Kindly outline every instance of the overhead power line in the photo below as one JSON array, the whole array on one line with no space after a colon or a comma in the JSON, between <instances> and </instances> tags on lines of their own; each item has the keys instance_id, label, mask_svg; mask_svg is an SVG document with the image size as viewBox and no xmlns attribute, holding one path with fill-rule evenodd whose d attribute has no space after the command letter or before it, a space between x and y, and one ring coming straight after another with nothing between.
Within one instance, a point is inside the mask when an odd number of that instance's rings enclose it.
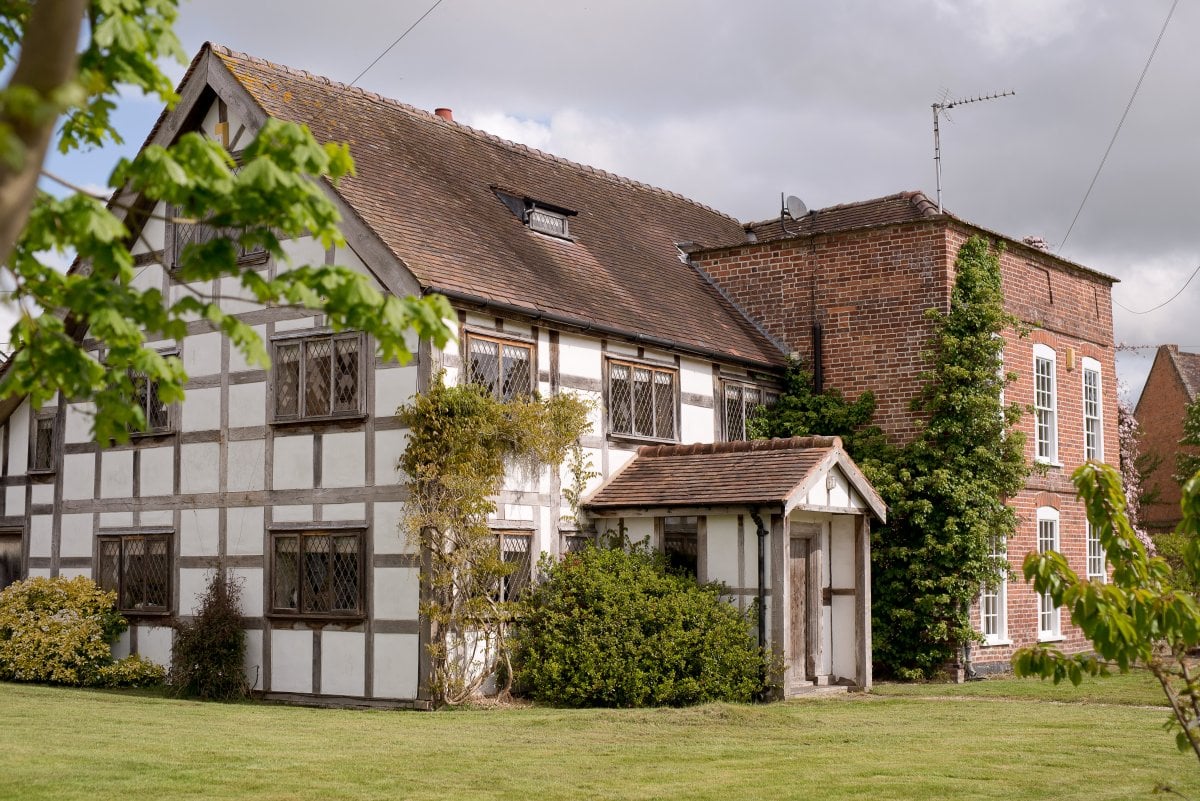
<instances>
[{"instance_id":1,"label":"overhead power line","mask_svg":"<svg viewBox=\"0 0 1200 801\"><path fill-rule=\"evenodd\" d=\"M1132 106L1178 4L1179 0L1174 0L1169 10L1165 20L1133 91L1097 169L1073 218L1058 248L1059 254L1063 250L1093 190Z\"/></svg>"},{"instance_id":2,"label":"overhead power line","mask_svg":"<svg viewBox=\"0 0 1200 801\"><path fill-rule=\"evenodd\" d=\"M349 86L355 86L360 79L372 68L392 49L401 41L441 4L444 0L436 0L431 7L370 63L350 82Z\"/></svg>"},{"instance_id":3,"label":"overhead power line","mask_svg":"<svg viewBox=\"0 0 1200 801\"><path fill-rule=\"evenodd\" d=\"M1135 311L1125 306L1114 299L1113 303L1128 312L1137 315L1147 314L1157 310L1167 305L1180 296L1195 277L1200 271L1200 266L1198 266L1180 288L1168 299L1149 309L1142 311Z\"/></svg>"}]
</instances>

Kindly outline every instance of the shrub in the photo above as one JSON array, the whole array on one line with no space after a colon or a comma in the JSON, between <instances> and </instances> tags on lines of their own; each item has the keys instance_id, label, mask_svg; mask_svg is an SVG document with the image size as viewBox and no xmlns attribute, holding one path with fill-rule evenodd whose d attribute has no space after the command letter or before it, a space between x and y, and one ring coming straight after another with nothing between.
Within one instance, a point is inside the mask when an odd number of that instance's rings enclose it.
<instances>
[{"instance_id":1,"label":"shrub","mask_svg":"<svg viewBox=\"0 0 1200 801\"><path fill-rule=\"evenodd\" d=\"M640 545L624 549L587 549L555 563L543 559L544 581L520 601L514 641L514 670L518 690L539 701L573 707L677 706L722 700L746 703L765 690L764 655L754 640L752 620L721 599L720 585L697 585L693 578L670 571L663 556Z\"/></svg>"},{"instance_id":2,"label":"shrub","mask_svg":"<svg viewBox=\"0 0 1200 801\"><path fill-rule=\"evenodd\" d=\"M166 670L160 665L135 654L114 662L101 668L98 677L97 685L109 688L131 688L160 686L165 682Z\"/></svg>"},{"instance_id":3,"label":"shrub","mask_svg":"<svg viewBox=\"0 0 1200 801\"><path fill-rule=\"evenodd\" d=\"M200 598L200 612L192 621L182 623L177 627L168 682L173 692L179 695L216 700L230 700L247 696L249 691L243 672L245 636L240 609L240 587L218 570L211 577L205 592Z\"/></svg>"},{"instance_id":4,"label":"shrub","mask_svg":"<svg viewBox=\"0 0 1200 801\"><path fill-rule=\"evenodd\" d=\"M36 577L16 582L0 592L0 679L82 686L99 685L104 670L113 663L110 644L128 625L115 608L115 594L101 589L89 578L46 578Z\"/></svg>"}]
</instances>

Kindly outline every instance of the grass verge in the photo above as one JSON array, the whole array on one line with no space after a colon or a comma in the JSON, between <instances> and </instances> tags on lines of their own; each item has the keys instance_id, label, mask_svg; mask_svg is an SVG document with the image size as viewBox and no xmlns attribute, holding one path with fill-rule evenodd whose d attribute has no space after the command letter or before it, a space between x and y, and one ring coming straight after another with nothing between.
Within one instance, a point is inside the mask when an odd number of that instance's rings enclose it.
<instances>
[{"instance_id":1,"label":"grass verge","mask_svg":"<svg viewBox=\"0 0 1200 801\"><path fill-rule=\"evenodd\" d=\"M712 705L680 710L565 710L530 708L431 714L189 702L147 695L0 684L0 749L5 756L0 779L0 798L40 799L157 798L254 799L522 799L597 798L650 799L871 798L1122 799L1150 797L1155 784L1166 783L1189 797L1200 797L1200 774L1192 757L1179 754L1162 727L1166 710L1089 704L1050 705L1034 700L995 701L969 698L954 702L912 697L839 697L761 706Z\"/></svg>"}]
</instances>

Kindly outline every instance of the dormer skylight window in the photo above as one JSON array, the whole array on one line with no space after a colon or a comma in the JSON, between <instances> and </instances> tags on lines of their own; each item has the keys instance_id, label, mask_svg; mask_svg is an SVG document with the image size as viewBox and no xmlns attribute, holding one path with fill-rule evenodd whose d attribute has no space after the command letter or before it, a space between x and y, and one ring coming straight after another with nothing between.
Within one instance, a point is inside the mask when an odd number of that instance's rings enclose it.
<instances>
[{"instance_id":1,"label":"dormer skylight window","mask_svg":"<svg viewBox=\"0 0 1200 801\"><path fill-rule=\"evenodd\" d=\"M520 196L493 186L493 191L501 202L524 224L532 231L563 239L571 239L568 218L577 214L574 210L536 200L527 196Z\"/></svg>"}]
</instances>

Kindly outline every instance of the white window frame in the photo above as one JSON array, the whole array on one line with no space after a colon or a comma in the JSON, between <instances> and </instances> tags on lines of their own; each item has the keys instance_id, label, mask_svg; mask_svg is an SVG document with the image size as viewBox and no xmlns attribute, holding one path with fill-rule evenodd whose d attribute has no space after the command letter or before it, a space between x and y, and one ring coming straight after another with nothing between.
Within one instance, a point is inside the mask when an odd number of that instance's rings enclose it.
<instances>
[{"instance_id":1,"label":"white window frame","mask_svg":"<svg viewBox=\"0 0 1200 801\"><path fill-rule=\"evenodd\" d=\"M1100 541L1098 534L1090 522L1086 520L1085 525L1086 534L1087 574L1088 580L1107 584L1107 568L1106 555Z\"/></svg>"},{"instance_id":2,"label":"white window frame","mask_svg":"<svg viewBox=\"0 0 1200 801\"><path fill-rule=\"evenodd\" d=\"M1037 509L1037 552L1041 554L1051 550L1060 552L1060 515L1058 510L1052 507L1044 506ZM1049 593L1039 595L1038 606L1038 641L1062 640L1061 625L1061 609L1054 606Z\"/></svg>"},{"instance_id":3,"label":"white window frame","mask_svg":"<svg viewBox=\"0 0 1200 801\"><path fill-rule=\"evenodd\" d=\"M537 388L536 345L532 342L468 330L462 338L463 342L462 358L463 374L466 383L474 383L488 391L492 396L503 402L530 397ZM472 347L475 342L489 343L495 347L496 373L492 382L481 380L474 370L474 355ZM525 387L510 385L507 379L511 379L511 374L505 371L505 355L509 350L525 352Z\"/></svg>"},{"instance_id":4,"label":"white window frame","mask_svg":"<svg viewBox=\"0 0 1200 801\"><path fill-rule=\"evenodd\" d=\"M1007 628L1007 561L1005 571L997 584L990 588L985 586L981 591L979 603L980 623L980 631L984 638L984 645L1000 645L1009 643ZM997 536L992 542L990 557L1004 559L1006 552L1006 539L1002 536ZM994 621L994 625L989 627L989 617Z\"/></svg>"},{"instance_id":5,"label":"white window frame","mask_svg":"<svg viewBox=\"0 0 1200 801\"><path fill-rule=\"evenodd\" d=\"M1057 390L1056 382L1057 356L1055 350L1043 344L1035 344L1033 351L1034 426L1035 462L1058 465ZM1048 366L1048 388L1044 391L1039 388L1039 372L1044 366Z\"/></svg>"},{"instance_id":6,"label":"white window frame","mask_svg":"<svg viewBox=\"0 0 1200 801\"><path fill-rule=\"evenodd\" d=\"M1085 460L1104 461L1103 417L1103 396L1101 367L1098 360L1085 356L1081 361L1082 371L1082 398L1084 453Z\"/></svg>"}]
</instances>

